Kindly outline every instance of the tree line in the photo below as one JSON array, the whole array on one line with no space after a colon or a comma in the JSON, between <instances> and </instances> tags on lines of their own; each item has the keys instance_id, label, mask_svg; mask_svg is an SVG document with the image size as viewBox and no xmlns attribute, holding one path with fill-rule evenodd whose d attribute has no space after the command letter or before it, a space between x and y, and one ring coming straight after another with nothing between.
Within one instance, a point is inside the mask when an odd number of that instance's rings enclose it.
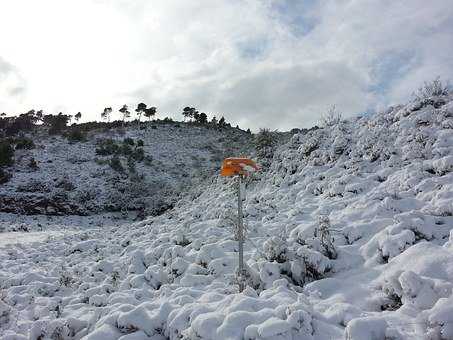
<instances>
[{"instance_id":1,"label":"tree line","mask_svg":"<svg viewBox=\"0 0 453 340\"><path fill-rule=\"evenodd\" d=\"M83 114L80 111L73 115L61 113L55 114L45 114L43 110L33 110L20 114L17 116L7 116L5 112L0 114L0 132L5 136L9 136L14 135L20 132L27 132L32 131L35 126L40 125L48 128L49 134L56 134L61 132L72 122L73 126L79 124ZM183 121L196 124L214 126L222 128L227 127L231 127L231 124L227 123L223 115L219 120L215 115L208 121L208 115L203 112L199 112L196 108L187 106L182 111ZM148 107L146 103L139 103L135 110L131 110L127 104L122 105L117 111L120 115L119 119L113 121L120 122L121 126L124 126L125 122L133 116L131 111L135 111L135 120L140 123L143 115L150 121L155 118L158 112L156 107L152 106ZM114 111L112 107L105 107L100 114L100 120L110 124L112 120ZM171 118L165 117L164 122L173 122ZM95 124L90 121L83 124ZM116 126L119 124L112 124Z\"/></svg>"}]
</instances>

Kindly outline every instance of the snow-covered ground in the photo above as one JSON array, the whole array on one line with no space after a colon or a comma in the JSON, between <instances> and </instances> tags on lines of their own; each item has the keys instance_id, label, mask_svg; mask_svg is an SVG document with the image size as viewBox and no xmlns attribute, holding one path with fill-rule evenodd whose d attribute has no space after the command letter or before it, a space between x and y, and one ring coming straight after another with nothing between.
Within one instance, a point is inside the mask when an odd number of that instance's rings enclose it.
<instances>
[{"instance_id":1,"label":"snow-covered ground","mask_svg":"<svg viewBox=\"0 0 453 340\"><path fill-rule=\"evenodd\" d=\"M6 213L0 213L0 247L7 245L18 244L25 244L35 242L41 242L52 238L56 238L88 230L101 229L108 227L124 225L128 225L133 222L133 219L124 217L119 213L109 213L97 215L84 216L72 215L67 216L35 215L31 216Z\"/></svg>"},{"instance_id":2,"label":"snow-covered ground","mask_svg":"<svg viewBox=\"0 0 453 340\"><path fill-rule=\"evenodd\" d=\"M201 181L215 171L224 154L235 153L250 154L252 135L235 128L216 129L209 127L177 122L167 123L157 122L148 122L139 129L135 123L124 129L94 130L89 132L85 142L70 143L67 138L60 136L50 136L41 128L29 136L37 146L30 150L15 150L15 165L8 171L14 176L7 183L0 185L0 212L23 214L84 215L99 214L108 211L133 211L145 207L149 215L158 213L170 207L187 188ZM124 172L114 171L109 163L113 155L100 155L95 152L101 140L112 139L122 148L125 138L131 138L134 143L129 149L134 150L139 141L143 141L144 160L134 162L135 173L131 173L126 155L119 156ZM36 161L38 168L29 167L32 158Z\"/></svg>"},{"instance_id":3,"label":"snow-covered ground","mask_svg":"<svg viewBox=\"0 0 453 340\"><path fill-rule=\"evenodd\" d=\"M248 180L244 207L247 230L245 253L248 287L240 294L234 274L237 264L237 243L234 238L235 186L230 179L213 178L194 188L168 212L141 222L101 228L86 229L27 244L0 247L0 336L9 339L226 339L453 339L453 99L444 97L391 108L384 112L338 123L294 137L277 151L269 171L254 176Z\"/></svg>"},{"instance_id":4,"label":"snow-covered ground","mask_svg":"<svg viewBox=\"0 0 453 340\"><path fill-rule=\"evenodd\" d=\"M85 216L73 215L60 216L46 215L21 215L9 213L0 213L0 235L5 235L5 232L22 232L26 233L33 232L44 232L42 233L57 231L55 232L66 231L83 230L95 228L102 228L105 226L118 226L122 224L129 224L133 222L132 216L128 218L119 213L106 213L102 214Z\"/></svg>"},{"instance_id":5,"label":"snow-covered ground","mask_svg":"<svg viewBox=\"0 0 453 340\"><path fill-rule=\"evenodd\" d=\"M25 244L35 242L39 242L43 241L48 237L57 236L61 236L62 232L54 232L51 231L47 232L5 232L1 234L0 245L2 247L6 245L15 244Z\"/></svg>"}]
</instances>

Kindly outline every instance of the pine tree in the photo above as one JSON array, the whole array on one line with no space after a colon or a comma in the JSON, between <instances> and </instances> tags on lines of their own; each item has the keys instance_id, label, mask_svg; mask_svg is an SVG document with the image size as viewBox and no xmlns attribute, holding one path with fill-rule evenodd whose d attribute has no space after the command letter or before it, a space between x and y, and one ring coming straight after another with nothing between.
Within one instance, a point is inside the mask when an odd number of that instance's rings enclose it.
<instances>
[{"instance_id":1,"label":"pine tree","mask_svg":"<svg viewBox=\"0 0 453 340\"><path fill-rule=\"evenodd\" d=\"M261 160L261 164L265 167L269 166L273 157L274 153L277 143L276 133L271 131L268 129L261 129L259 133L255 136L254 143L258 158Z\"/></svg>"},{"instance_id":2,"label":"pine tree","mask_svg":"<svg viewBox=\"0 0 453 340\"><path fill-rule=\"evenodd\" d=\"M123 126L125 121L125 120L130 117L130 112L128 107L125 103L119 111L123 116L122 120L123 122Z\"/></svg>"},{"instance_id":3,"label":"pine tree","mask_svg":"<svg viewBox=\"0 0 453 340\"><path fill-rule=\"evenodd\" d=\"M199 114L199 116L198 123L203 124L207 124L207 122L208 122L206 113L203 112Z\"/></svg>"},{"instance_id":4,"label":"pine tree","mask_svg":"<svg viewBox=\"0 0 453 340\"><path fill-rule=\"evenodd\" d=\"M151 108L147 108L144 113L145 117L147 117L150 121L151 119L151 118L155 116L157 111L156 107L149 107Z\"/></svg>"},{"instance_id":5,"label":"pine tree","mask_svg":"<svg viewBox=\"0 0 453 340\"><path fill-rule=\"evenodd\" d=\"M39 110L35 113L37 114L35 115L38 121L42 121L44 113L43 114L43 110Z\"/></svg>"},{"instance_id":6,"label":"pine tree","mask_svg":"<svg viewBox=\"0 0 453 340\"><path fill-rule=\"evenodd\" d=\"M101 118L107 120L107 122L110 122L110 116L112 112L112 108L110 107L107 107L103 109L105 110L101 113Z\"/></svg>"},{"instance_id":7,"label":"pine tree","mask_svg":"<svg viewBox=\"0 0 453 340\"><path fill-rule=\"evenodd\" d=\"M194 118L196 121L198 117L199 117L199 113L195 108L191 107L185 107L182 114L184 117L184 119L189 118L189 119Z\"/></svg>"},{"instance_id":8,"label":"pine tree","mask_svg":"<svg viewBox=\"0 0 453 340\"><path fill-rule=\"evenodd\" d=\"M138 121L139 123L141 119L141 115L147 110L147 105L144 103L139 103L137 106L136 110L135 111L137 112L138 116Z\"/></svg>"}]
</instances>

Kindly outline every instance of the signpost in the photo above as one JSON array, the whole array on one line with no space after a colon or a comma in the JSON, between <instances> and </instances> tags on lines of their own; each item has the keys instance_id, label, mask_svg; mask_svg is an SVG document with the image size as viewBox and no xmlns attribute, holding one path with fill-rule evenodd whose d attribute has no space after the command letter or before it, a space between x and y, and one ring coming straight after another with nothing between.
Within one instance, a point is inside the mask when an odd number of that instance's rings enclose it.
<instances>
[{"instance_id":1,"label":"signpost","mask_svg":"<svg viewBox=\"0 0 453 340\"><path fill-rule=\"evenodd\" d=\"M228 177L237 176L238 212L238 219L237 223L238 231L238 248L239 252L238 269L238 273L239 291L242 292L245 288L245 273L243 257L244 234L242 206L243 196L242 188L243 178L251 172L258 170L258 167L254 161L246 158L226 158L223 162L221 172L221 176Z\"/></svg>"}]
</instances>

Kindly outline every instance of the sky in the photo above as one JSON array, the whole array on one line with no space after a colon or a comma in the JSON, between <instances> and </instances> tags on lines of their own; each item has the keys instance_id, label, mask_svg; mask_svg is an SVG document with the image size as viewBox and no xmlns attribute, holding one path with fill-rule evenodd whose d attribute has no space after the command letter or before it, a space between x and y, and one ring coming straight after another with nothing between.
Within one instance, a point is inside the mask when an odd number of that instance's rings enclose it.
<instances>
[{"instance_id":1,"label":"sky","mask_svg":"<svg viewBox=\"0 0 453 340\"><path fill-rule=\"evenodd\" d=\"M318 123L322 115L334 104L345 117L384 109L389 105L404 103L423 83L439 76L445 81L453 80L453 1L447 0L139 0L0 0L0 112L12 114L41 109L48 113L64 112L70 114L82 112L83 120L99 120L104 107L112 106L116 112L124 103L134 109L139 101L158 108L158 117L182 118L181 111L186 106L194 107L210 116L223 116L234 125L255 130L264 127L282 130L312 126Z\"/></svg>"}]
</instances>

